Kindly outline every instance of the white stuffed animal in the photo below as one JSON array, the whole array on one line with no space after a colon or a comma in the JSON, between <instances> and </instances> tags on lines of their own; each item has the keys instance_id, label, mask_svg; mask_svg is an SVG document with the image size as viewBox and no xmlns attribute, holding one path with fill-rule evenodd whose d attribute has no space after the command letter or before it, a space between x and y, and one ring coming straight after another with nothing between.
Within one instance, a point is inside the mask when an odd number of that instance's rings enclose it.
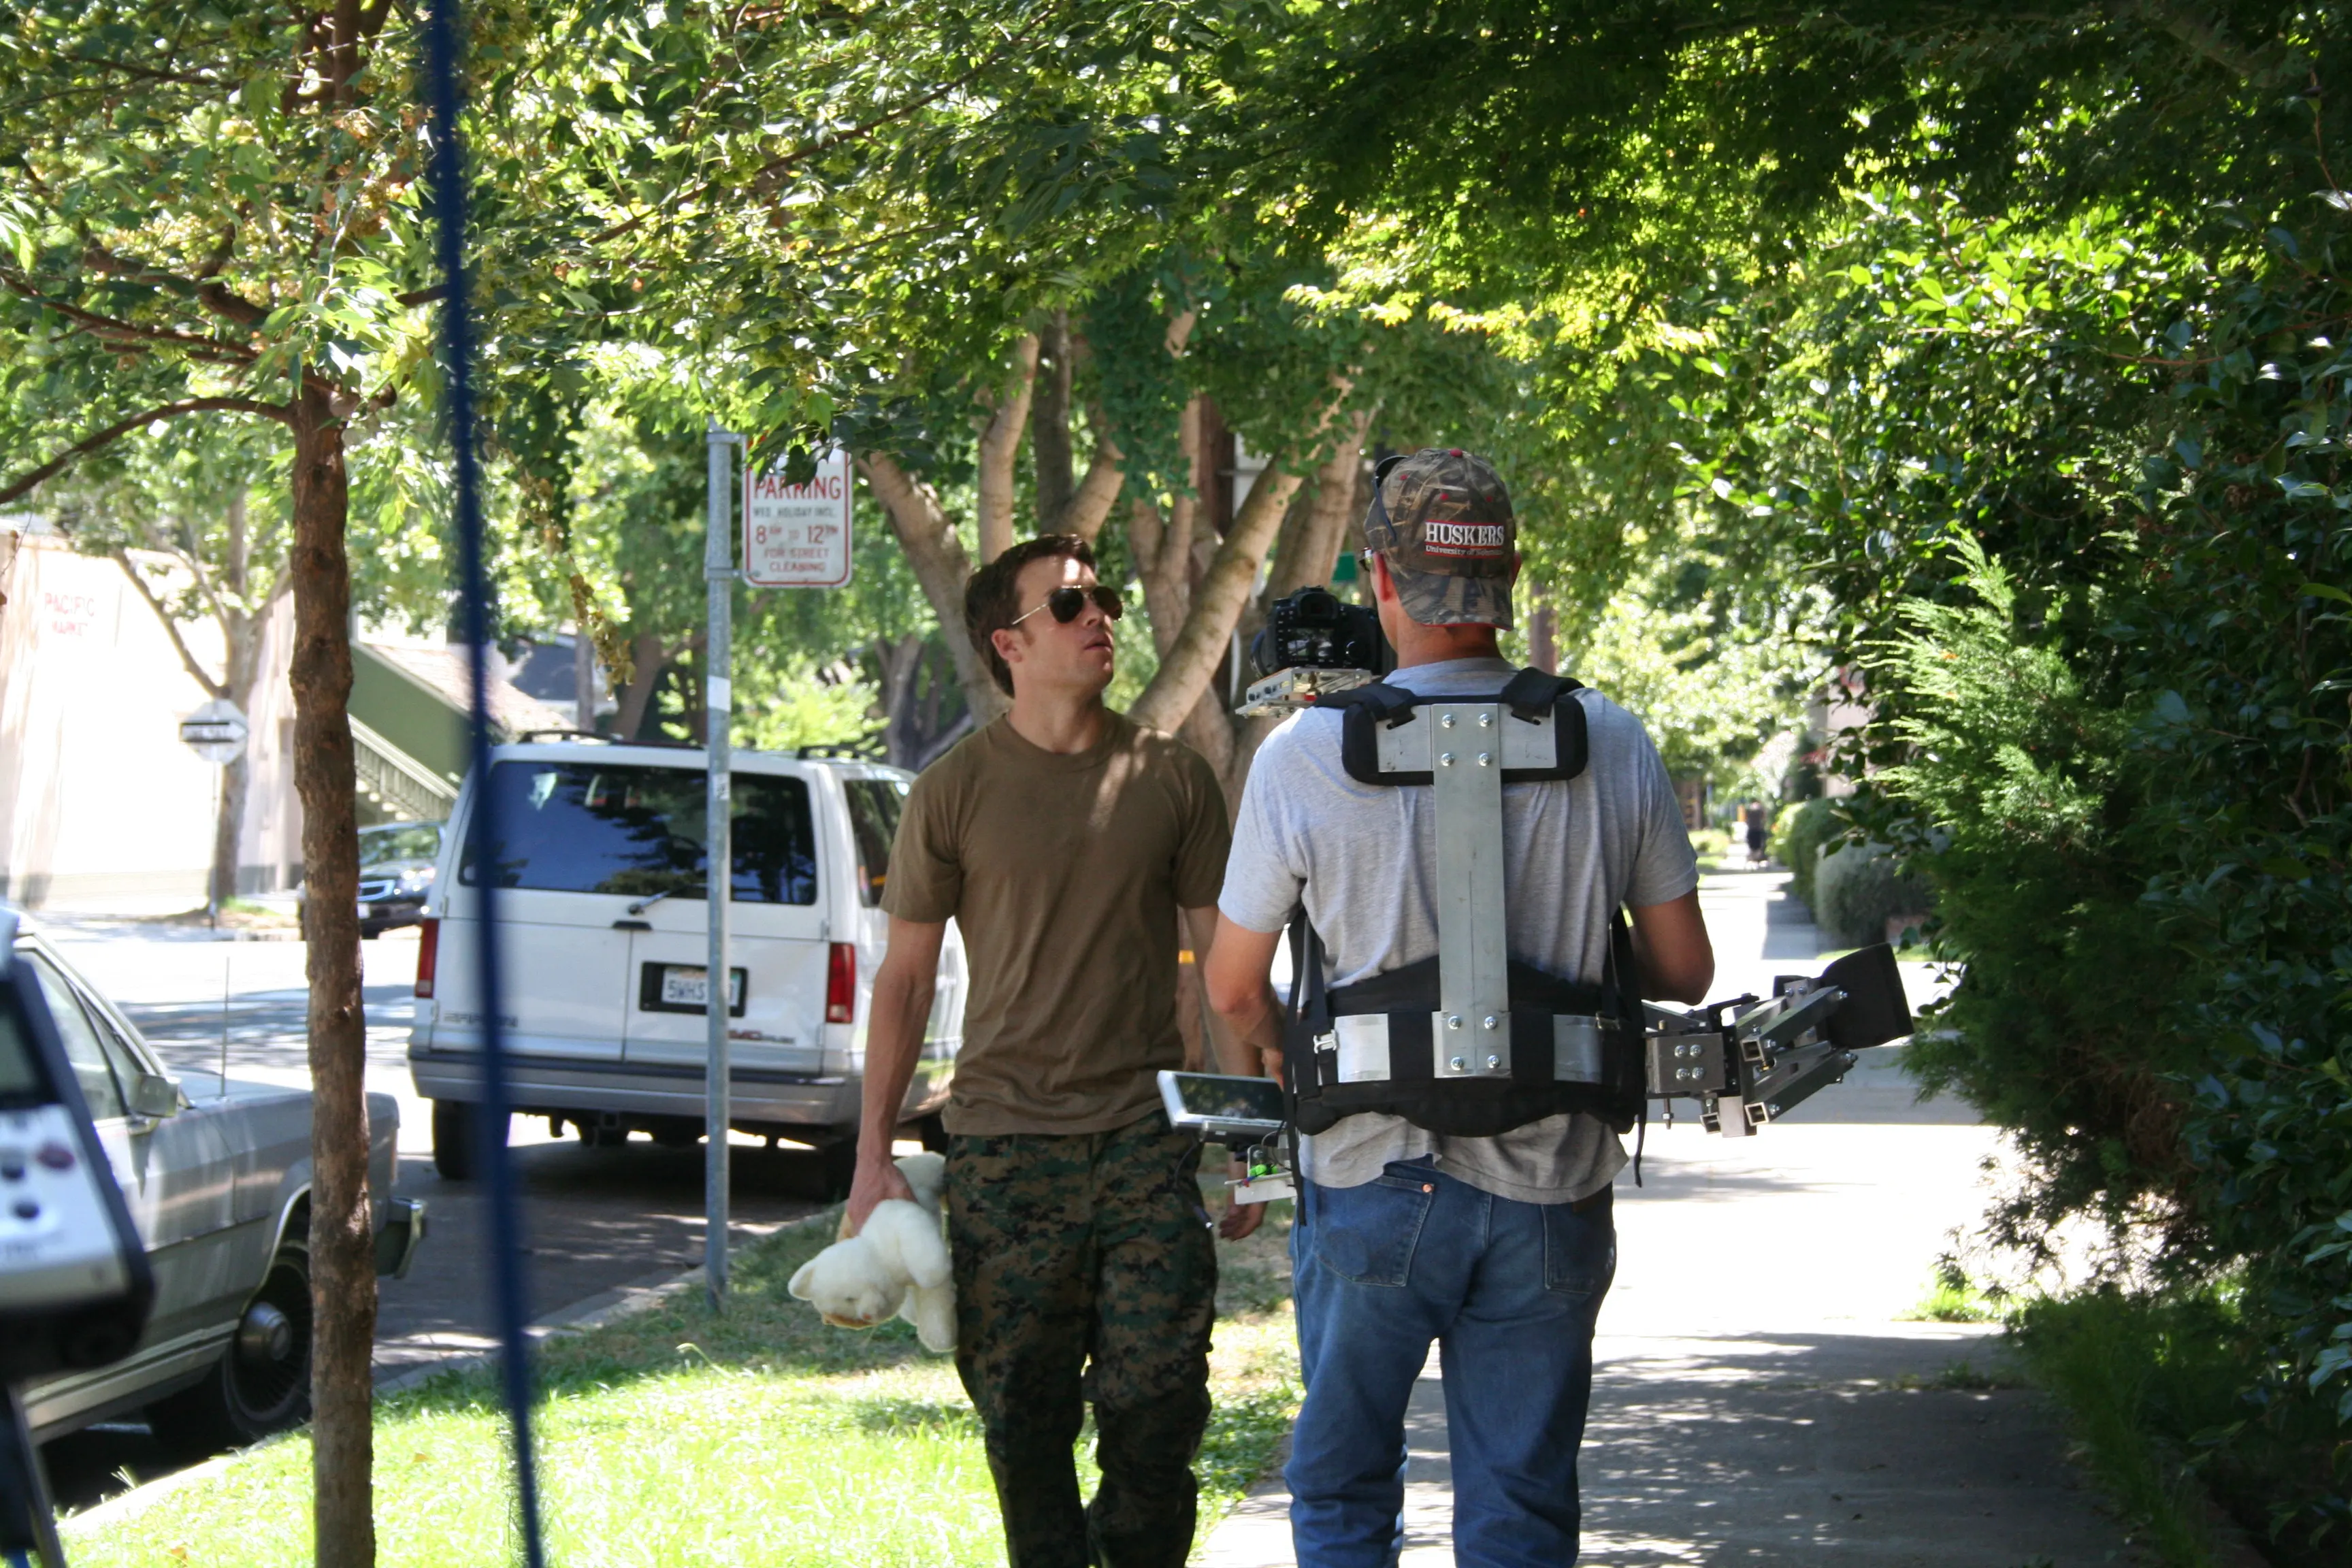
<instances>
[{"instance_id":1,"label":"white stuffed animal","mask_svg":"<svg viewBox=\"0 0 2352 1568\"><path fill-rule=\"evenodd\" d=\"M948 1250L941 1233L940 1203L944 1179L944 1160L935 1153L902 1157L895 1163L916 1194L916 1202L890 1198L877 1205L861 1231L850 1235L845 1214L842 1237L799 1269L788 1283L790 1295L814 1303L825 1321L841 1327L871 1328L895 1313L913 1324L923 1345L935 1352L952 1351L956 1342L954 1297Z\"/></svg>"}]
</instances>

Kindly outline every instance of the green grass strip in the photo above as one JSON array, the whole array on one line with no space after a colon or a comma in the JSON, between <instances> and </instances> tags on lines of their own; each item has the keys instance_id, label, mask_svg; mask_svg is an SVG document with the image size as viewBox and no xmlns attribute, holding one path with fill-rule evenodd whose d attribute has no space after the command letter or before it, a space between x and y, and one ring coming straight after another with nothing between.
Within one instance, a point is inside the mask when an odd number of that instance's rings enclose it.
<instances>
[{"instance_id":1,"label":"green grass strip","mask_svg":"<svg viewBox=\"0 0 2352 1568\"><path fill-rule=\"evenodd\" d=\"M924 1568L1004 1562L996 1506L975 1420L949 1358L927 1354L901 1322L864 1332L830 1329L783 1289L792 1271L832 1238L837 1215L830 1212L740 1250L730 1310L713 1317L694 1292L656 1310L544 1344L539 1356L541 1455L551 1557L567 1568L862 1563ZM375 1428L378 1562L384 1568L450 1568L515 1561L503 1414L489 1373L455 1373L379 1401ZM191 1563L289 1568L310 1563L310 1448L300 1432L241 1454L217 1477L130 1513L66 1529L76 1568L173 1568ZM1286 1204L1249 1242L1221 1246L1220 1315L1211 1371L1215 1411L1199 1460L1202 1540L1268 1463L1297 1407L1297 1371L1288 1307ZM1079 1439L1082 1478L1092 1484L1091 1431Z\"/></svg>"}]
</instances>

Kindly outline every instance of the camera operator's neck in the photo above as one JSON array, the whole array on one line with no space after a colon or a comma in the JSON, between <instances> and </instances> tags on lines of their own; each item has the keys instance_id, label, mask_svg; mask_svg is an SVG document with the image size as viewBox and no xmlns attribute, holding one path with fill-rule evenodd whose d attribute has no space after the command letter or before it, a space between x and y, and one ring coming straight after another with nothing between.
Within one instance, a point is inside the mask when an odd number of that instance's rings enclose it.
<instances>
[{"instance_id":1,"label":"camera operator's neck","mask_svg":"<svg viewBox=\"0 0 2352 1568\"><path fill-rule=\"evenodd\" d=\"M1470 625L1424 626L1400 616L1391 638L1400 668L1458 659L1500 657L1496 627L1490 626Z\"/></svg>"},{"instance_id":2,"label":"camera operator's neck","mask_svg":"<svg viewBox=\"0 0 2352 1568\"><path fill-rule=\"evenodd\" d=\"M1397 668L1464 658L1500 657L1496 627L1489 625L1426 625L1412 620L1403 610L1386 556L1374 555L1371 584L1375 607L1384 635L1395 653ZM1512 577L1515 582L1518 564L1515 556Z\"/></svg>"}]
</instances>

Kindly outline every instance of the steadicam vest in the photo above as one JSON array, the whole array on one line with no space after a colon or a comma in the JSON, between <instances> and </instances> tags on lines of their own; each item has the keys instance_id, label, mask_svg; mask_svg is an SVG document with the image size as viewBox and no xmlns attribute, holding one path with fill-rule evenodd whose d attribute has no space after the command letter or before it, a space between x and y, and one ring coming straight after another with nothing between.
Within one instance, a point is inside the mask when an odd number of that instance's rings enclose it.
<instances>
[{"instance_id":1,"label":"steadicam vest","mask_svg":"<svg viewBox=\"0 0 2352 1568\"><path fill-rule=\"evenodd\" d=\"M1435 796L1439 954L1333 990L1327 985L1322 944L1301 911L1291 928L1297 974L1285 1034L1286 1070L1299 1132L1322 1133L1346 1116L1370 1112L1396 1115L1435 1133L1488 1137L1563 1111L1586 1111L1627 1132L1644 1111L1647 1091L1641 1005L1630 938L1622 911L1614 918L1605 969L1599 984L1573 982L1507 958L1501 789L1504 784L1575 779L1587 764L1588 733L1575 680L1525 668L1492 696L1423 697L1378 681L1322 698L1317 706L1342 710L1342 765L1358 783L1384 787L1428 787Z\"/></svg>"}]
</instances>

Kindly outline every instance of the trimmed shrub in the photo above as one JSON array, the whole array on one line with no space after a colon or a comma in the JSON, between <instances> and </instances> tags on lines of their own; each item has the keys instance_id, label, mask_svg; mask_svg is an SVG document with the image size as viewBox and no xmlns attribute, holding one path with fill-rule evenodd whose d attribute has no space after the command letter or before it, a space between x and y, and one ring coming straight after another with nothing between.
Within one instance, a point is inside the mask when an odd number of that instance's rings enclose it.
<instances>
[{"instance_id":1,"label":"trimmed shrub","mask_svg":"<svg viewBox=\"0 0 2352 1568\"><path fill-rule=\"evenodd\" d=\"M1888 920L1897 916L1924 916L1931 906L1930 889L1921 878L1903 872L1885 844L1873 843L1832 844L1813 867L1813 908L1818 926L1840 946L1858 947L1885 940Z\"/></svg>"},{"instance_id":2,"label":"trimmed shrub","mask_svg":"<svg viewBox=\"0 0 2352 1568\"><path fill-rule=\"evenodd\" d=\"M1843 825L1833 816L1831 801L1818 797L1785 805L1775 822L1769 842L1770 854L1791 871L1790 891L1811 909L1814 906L1814 877L1821 847L1842 832Z\"/></svg>"}]
</instances>

